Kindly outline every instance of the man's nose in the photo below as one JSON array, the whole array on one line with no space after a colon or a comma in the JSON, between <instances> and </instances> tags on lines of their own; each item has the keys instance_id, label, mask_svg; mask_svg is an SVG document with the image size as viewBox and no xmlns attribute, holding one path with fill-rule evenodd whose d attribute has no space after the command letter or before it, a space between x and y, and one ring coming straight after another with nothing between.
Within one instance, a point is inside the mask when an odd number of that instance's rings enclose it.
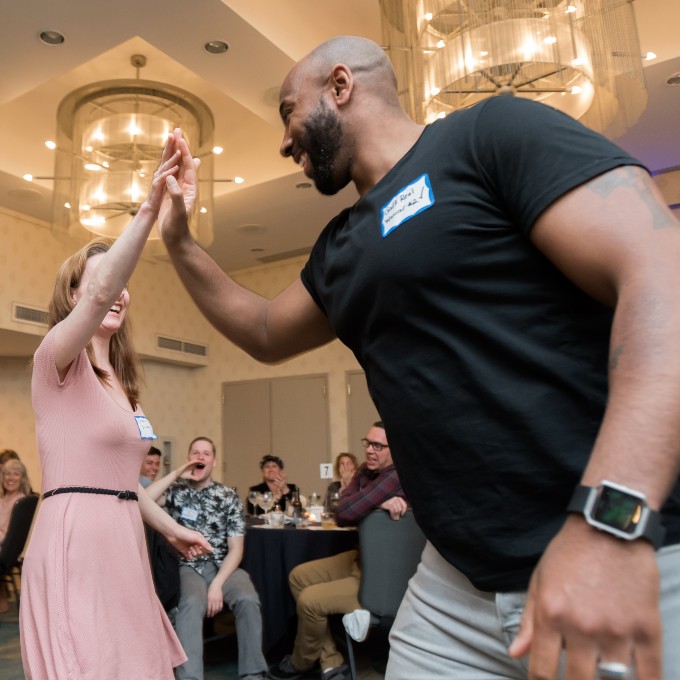
<instances>
[{"instance_id":1,"label":"man's nose","mask_svg":"<svg viewBox=\"0 0 680 680\"><path fill-rule=\"evenodd\" d=\"M284 158L291 157L293 152L293 144L292 140L289 135L286 129L280 147L280 153Z\"/></svg>"}]
</instances>

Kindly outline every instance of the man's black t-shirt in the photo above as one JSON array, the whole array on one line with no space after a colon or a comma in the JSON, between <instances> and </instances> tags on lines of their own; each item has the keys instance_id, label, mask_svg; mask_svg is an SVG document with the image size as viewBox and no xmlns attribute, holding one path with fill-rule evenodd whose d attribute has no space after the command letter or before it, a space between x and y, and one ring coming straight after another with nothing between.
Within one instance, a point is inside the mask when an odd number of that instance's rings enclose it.
<instances>
[{"instance_id":1,"label":"man's black t-shirt","mask_svg":"<svg viewBox=\"0 0 680 680\"><path fill-rule=\"evenodd\" d=\"M370 391L385 425L399 476L421 527L439 552L481 589L506 591L525 588L535 564L565 519L565 507L587 461L603 415L607 394L607 367L612 311L582 292L533 246L528 237L536 218L554 201L573 188L617 166L640 164L625 152L567 116L541 104L510 97L497 97L428 126L418 141L393 169L351 208L342 212L323 231L301 276L303 284L326 315L340 340L350 347L365 370ZM667 519L669 541L680 541L678 502L666 504L675 517Z\"/></svg>"}]
</instances>

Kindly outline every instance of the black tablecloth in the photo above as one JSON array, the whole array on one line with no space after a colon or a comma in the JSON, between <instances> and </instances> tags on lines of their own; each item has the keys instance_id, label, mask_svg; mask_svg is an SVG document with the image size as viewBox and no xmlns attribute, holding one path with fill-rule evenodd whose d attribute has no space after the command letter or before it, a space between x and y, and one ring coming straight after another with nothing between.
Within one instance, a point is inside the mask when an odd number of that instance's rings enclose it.
<instances>
[{"instance_id":1,"label":"black tablecloth","mask_svg":"<svg viewBox=\"0 0 680 680\"><path fill-rule=\"evenodd\" d=\"M296 625L295 603L289 589L288 576L291 570L300 563L333 555L357 547L358 533L353 530L322 530L296 529L289 524L280 529L258 528L249 522L246 534L244 556L241 567L249 573L261 599L263 622L263 648L266 653L285 638L294 636Z\"/></svg>"}]
</instances>

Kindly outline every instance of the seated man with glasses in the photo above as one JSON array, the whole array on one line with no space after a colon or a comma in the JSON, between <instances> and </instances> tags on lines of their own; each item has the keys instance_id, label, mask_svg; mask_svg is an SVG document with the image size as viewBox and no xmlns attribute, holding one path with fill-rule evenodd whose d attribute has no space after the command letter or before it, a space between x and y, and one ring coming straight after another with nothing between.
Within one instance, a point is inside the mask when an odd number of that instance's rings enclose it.
<instances>
[{"instance_id":1,"label":"seated man with glasses","mask_svg":"<svg viewBox=\"0 0 680 680\"><path fill-rule=\"evenodd\" d=\"M345 614L360 608L358 597L360 574L357 550L352 550L330 557L301 564L294 568L289 575L290 588L297 604L298 628L293 652L269 669L270 677L276 680L293 680L305 676L318 660L320 664L322 680L347 680L350 676L348 667L335 645L329 626L328 615ZM355 525L375 508L387 510L394 521L400 519L407 510L408 505L393 462L383 423L375 422L362 442L366 452L366 462L359 467L347 487L342 493L336 512L336 519L339 525Z\"/></svg>"}]
</instances>

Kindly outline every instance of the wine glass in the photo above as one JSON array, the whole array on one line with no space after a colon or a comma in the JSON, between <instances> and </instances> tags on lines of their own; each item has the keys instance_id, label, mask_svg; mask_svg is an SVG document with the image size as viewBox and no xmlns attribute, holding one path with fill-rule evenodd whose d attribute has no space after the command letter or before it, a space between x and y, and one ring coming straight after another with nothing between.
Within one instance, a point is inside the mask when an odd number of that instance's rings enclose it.
<instances>
[{"instance_id":1,"label":"wine glass","mask_svg":"<svg viewBox=\"0 0 680 680\"><path fill-rule=\"evenodd\" d=\"M330 494L328 501L328 510L331 512L335 512L340 499L340 493L337 489Z\"/></svg>"},{"instance_id":2,"label":"wine glass","mask_svg":"<svg viewBox=\"0 0 680 680\"><path fill-rule=\"evenodd\" d=\"M259 506L261 498L261 493L257 491L250 491L249 493L248 500L252 507L252 517L257 517L257 507Z\"/></svg>"},{"instance_id":3,"label":"wine glass","mask_svg":"<svg viewBox=\"0 0 680 680\"><path fill-rule=\"evenodd\" d=\"M321 498L319 494L315 492L310 493L309 502L309 506L319 506L321 503Z\"/></svg>"},{"instance_id":4,"label":"wine glass","mask_svg":"<svg viewBox=\"0 0 680 680\"><path fill-rule=\"evenodd\" d=\"M266 514L274 505L274 498L273 493L269 491L266 491L261 494L259 501L259 505Z\"/></svg>"}]
</instances>

